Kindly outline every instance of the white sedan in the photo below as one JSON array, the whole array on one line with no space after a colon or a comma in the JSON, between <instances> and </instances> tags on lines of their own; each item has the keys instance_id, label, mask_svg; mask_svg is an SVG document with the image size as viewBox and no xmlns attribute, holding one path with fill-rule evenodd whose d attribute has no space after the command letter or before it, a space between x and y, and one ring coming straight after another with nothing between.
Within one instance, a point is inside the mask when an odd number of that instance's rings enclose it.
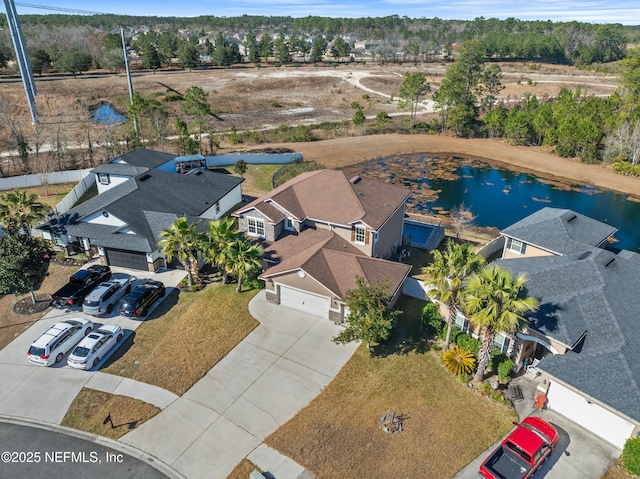
<instances>
[{"instance_id":1,"label":"white sedan","mask_svg":"<svg viewBox=\"0 0 640 479\"><path fill-rule=\"evenodd\" d=\"M70 367L86 370L96 366L100 361L111 349L115 345L121 341L123 337L123 329L116 325L104 325L89 334L77 345L68 358L67 363Z\"/></svg>"}]
</instances>

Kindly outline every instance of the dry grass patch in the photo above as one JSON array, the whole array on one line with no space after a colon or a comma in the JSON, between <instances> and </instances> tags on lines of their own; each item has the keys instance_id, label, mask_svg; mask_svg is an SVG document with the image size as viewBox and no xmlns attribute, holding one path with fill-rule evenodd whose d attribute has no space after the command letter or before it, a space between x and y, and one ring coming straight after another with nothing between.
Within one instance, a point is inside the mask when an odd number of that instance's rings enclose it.
<instances>
[{"instance_id":1,"label":"dry grass patch","mask_svg":"<svg viewBox=\"0 0 640 479\"><path fill-rule=\"evenodd\" d=\"M423 302L403 297L397 307L406 311L393 343L387 346L387 354L372 357L363 345L329 386L307 407L264 441L313 472L319 478L417 477L450 478L508 431L516 417L511 409L489 400L461 383L442 366L437 354L421 352L420 342L415 340L416 327ZM406 418L403 431L393 436L378 429L379 417L392 410Z\"/></svg>"},{"instance_id":2,"label":"dry grass patch","mask_svg":"<svg viewBox=\"0 0 640 479\"><path fill-rule=\"evenodd\" d=\"M83 388L74 399L61 424L68 427L96 434L113 439L118 439L131 430L149 420L161 411L158 407L136 399L95 390L87 388ZM104 419L110 414L113 422L113 426L109 423L103 424Z\"/></svg>"},{"instance_id":3,"label":"dry grass patch","mask_svg":"<svg viewBox=\"0 0 640 479\"><path fill-rule=\"evenodd\" d=\"M104 372L126 377L161 387L179 395L183 394L259 324L248 312L248 303L258 290L236 293L235 284L211 285L196 293L179 293L175 289L138 329L126 341L110 359Z\"/></svg>"},{"instance_id":4,"label":"dry grass patch","mask_svg":"<svg viewBox=\"0 0 640 479\"><path fill-rule=\"evenodd\" d=\"M253 471L257 469L258 471L263 472L263 471L250 461L245 458L239 463L227 477L227 479L247 479Z\"/></svg>"},{"instance_id":5,"label":"dry grass patch","mask_svg":"<svg viewBox=\"0 0 640 479\"><path fill-rule=\"evenodd\" d=\"M18 315L13 312L13 307L16 302L29 295L21 296L16 296L12 294L0 295L0 350L8 344L46 314L50 309L31 315ZM34 292L37 294L50 294L55 292L67 282L69 278L78 268L62 266L52 263L50 263L47 273L48 273L39 289Z\"/></svg>"}]
</instances>

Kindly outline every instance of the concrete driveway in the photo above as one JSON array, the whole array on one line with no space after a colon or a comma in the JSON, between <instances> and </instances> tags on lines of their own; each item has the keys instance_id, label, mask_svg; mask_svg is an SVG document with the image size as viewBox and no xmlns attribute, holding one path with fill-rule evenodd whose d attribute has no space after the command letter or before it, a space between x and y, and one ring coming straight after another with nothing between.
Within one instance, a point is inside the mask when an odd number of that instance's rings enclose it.
<instances>
[{"instance_id":1,"label":"concrete driveway","mask_svg":"<svg viewBox=\"0 0 640 479\"><path fill-rule=\"evenodd\" d=\"M535 474L534 478L559 479L600 479L622 452L608 443L569 420L551 410L538 411L533 415L541 417L556 427L560 435L560 440L552 455ZM477 479L480 464L498 444L497 442L456 475L453 479Z\"/></svg>"},{"instance_id":2,"label":"concrete driveway","mask_svg":"<svg viewBox=\"0 0 640 479\"><path fill-rule=\"evenodd\" d=\"M340 329L332 322L266 302L264 290L249 303L250 313L262 323L187 392L152 419L120 439L124 443L143 450L157 457L190 479L204 478L208 479L225 478L240 460L248 455L261 467L280 479L302 477L305 469L261 444L264 438L290 419L320 393L349 359L357 348L357 344L337 345L330 341ZM260 464L261 458L270 456L281 469L275 471L266 464Z\"/></svg>"},{"instance_id":3,"label":"concrete driveway","mask_svg":"<svg viewBox=\"0 0 640 479\"><path fill-rule=\"evenodd\" d=\"M57 424L61 422L69 406L80 390L97 375L93 382L99 386L102 373L75 370L66 365L66 357L58 364L48 367L43 367L29 363L26 354L33 340L56 322L75 317L87 317L97 325L108 323L116 324L129 331L135 330L142 322L141 320L121 317L115 313L95 318L83 314L81 310L76 309L68 312L54 309L0 351L0 376L2 380L2 387L0 391L0 415L11 417L19 417L31 420ZM122 268L112 268L114 275L129 274L137 278L134 285L146 278L151 278L162 281L168 289L175 287L184 275L184 271L170 270L157 274L140 271L127 270ZM115 389L124 379L117 377L118 384L113 384ZM158 307L159 301L154 304L153 308ZM106 382L103 376L102 383Z\"/></svg>"}]
</instances>

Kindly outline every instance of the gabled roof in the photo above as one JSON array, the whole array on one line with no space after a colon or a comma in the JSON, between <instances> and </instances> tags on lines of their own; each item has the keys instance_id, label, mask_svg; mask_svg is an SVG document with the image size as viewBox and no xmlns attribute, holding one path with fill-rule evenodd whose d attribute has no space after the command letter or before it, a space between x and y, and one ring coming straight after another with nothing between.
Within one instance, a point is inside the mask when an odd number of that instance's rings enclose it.
<instances>
[{"instance_id":1,"label":"gabled roof","mask_svg":"<svg viewBox=\"0 0 640 479\"><path fill-rule=\"evenodd\" d=\"M320 170L302 174L260 198L253 201L233 215L239 216L254 208L264 212L267 217L272 217L261 209L265 203L271 203L273 208L285 210L299 220L309 218L335 224L348 225L357 222L362 222L374 230L379 229L398 207L402 205L411 193L408 189L360 177L348 178L343 171L331 170ZM276 222L285 218L283 213Z\"/></svg>"},{"instance_id":2,"label":"gabled roof","mask_svg":"<svg viewBox=\"0 0 640 479\"><path fill-rule=\"evenodd\" d=\"M138 148L117 157L116 160L119 160L129 165L136 167L145 167L151 169L157 168L158 167L172 159L176 158L177 155L169 153L156 151L143 148Z\"/></svg>"},{"instance_id":3,"label":"gabled roof","mask_svg":"<svg viewBox=\"0 0 640 479\"><path fill-rule=\"evenodd\" d=\"M92 172L97 174L99 173L114 174L125 176L134 176L140 174L149 170L151 168L143 167L139 167L126 164L122 163L114 163L110 162L101 165L93 169Z\"/></svg>"},{"instance_id":4,"label":"gabled roof","mask_svg":"<svg viewBox=\"0 0 640 479\"><path fill-rule=\"evenodd\" d=\"M607 238L615 233L618 229L611 226L570 210L546 207L502 230L502 234L515 238L557 254L568 254L583 251L586 246L596 247L603 243Z\"/></svg>"},{"instance_id":5,"label":"gabled roof","mask_svg":"<svg viewBox=\"0 0 640 479\"><path fill-rule=\"evenodd\" d=\"M243 181L239 178L209 171L196 171L186 175L158 170L149 170L132 178L73 208L58 220L60 225L64 225L68 235L88 238L96 245L138 251L150 252L156 249L160 232L171 225L178 217L185 216L192 222ZM117 227L84 222L82 220L103 210L126 223L124 227ZM136 234L119 233L125 227ZM55 226L52 219L48 226Z\"/></svg>"},{"instance_id":6,"label":"gabled roof","mask_svg":"<svg viewBox=\"0 0 640 479\"><path fill-rule=\"evenodd\" d=\"M540 309L529 320L530 327L573 348L564 355L547 355L540 364L540 368L551 375L640 422L640 297L637 280L640 276L640 254L624 250L617 254L603 249L583 246L582 251L565 255L507 259L495 262L515 272L526 272L529 276L526 293L541 299Z\"/></svg>"},{"instance_id":7,"label":"gabled roof","mask_svg":"<svg viewBox=\"0 0 640 479\"><path fill-rule=\"evenodd\" d=\"M325 229L307 229L296 235L290 234L275 242L265 249L265 258L270 261L281 261L260 276L265 279L298 270L302 270L342 300L347 292L356 287L356 277L361 276L370 284L389 280L392 294L400 287L411 270L411 266L367 256L348 242L333 232Z\"/></svg>"}]
</instances>

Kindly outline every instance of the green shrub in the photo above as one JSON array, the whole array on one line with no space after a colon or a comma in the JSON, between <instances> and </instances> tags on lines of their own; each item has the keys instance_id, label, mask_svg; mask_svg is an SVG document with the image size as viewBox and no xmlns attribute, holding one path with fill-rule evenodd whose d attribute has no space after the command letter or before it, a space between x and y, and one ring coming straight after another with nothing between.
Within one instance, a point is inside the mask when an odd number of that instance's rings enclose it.
<instances>
[{"instance_id":1,"label":"green shrub","mask_svg":"<svg viewBox=\"0 0 640 479\"><path fill-rule=\"evenodd\" d=\"M63 262L66 260L67 256L66 252L64 251L60 251L55 253L55 260L59 262Z\"/></svg>"},{"instance_id":2,"label":"green shrub","mask_svg":"<svg viewBox=\"0 0 640 479\"><path fill-rule=\"evenodd\" d=\"M509 380L514 364L512 360L507 358L507 359L498 364L497 373L500 381L505 382Z\"/></svg>"},{"instance_id":3,"label":"green shrub","mask_svg":"<svg viewBox=\"0 0 640 479\"><path fill-rule=\"evenodd\" d=\"M470 378L468 374L461 374L458 376L458 380L463 384L467 384L469 382Z\"/></svg>"},{"instance_id":4,"label":"green shrub","mask_svg":"<svg viewBox=\"0 0 640 479\"><path fill-rule=\"evenodd\" d=\"M281 104L277 101L272 101L271 106L274 108L280 108L281 106Z\"/></svg>"},{"instance_id":5,"label":"green shrub","mask_svg":"<svg viewBox=\"0 0 640 479\"><path fill-rule=\"evenodd\" d=\"M75 257L76 262L82 264L86 263L88 261L88 257L86 254L82 253L78 253Z\"/></svg>"},{"instance_id":6,"label":"green shrub","mask_svg":"<svg viewBox=\"0 0 640 479\"><path fill-rule=\"evenodd\" d=\"M167 95L163 98L163 101L168 103L169 102L182 101L184 100L183 96L179 94L172 93Z\"/></svg>"},{"instance_id":7,"label":"green shrub","mask_svg":"<svg viewBox=\"0 0 640 479\"><path fill-rule=\"evenodd\" d=\"M366 93L362 95L362 99L367 100L371 99L370 98L370 96Z\"/></svg>"},{"instance_id":8,"label":"green shrub","mask_svg":"<svg viewBox=\"0 0 640 479\"><path fill-rule=\"evenodd\" d=\"M353 101L350 103L350 107L354 109L362 108L359 102L357 101Z\"/></svg>"},{"instance_id":9,"label":"green shrub","mask_svg":"<svg viewBox=\"0 0 640 479\"><path fill-rule=\"evenodd\" d=\"M636 437L627 440L624 446L622 454L622 458L624 465L628 472L634 475L640 475L640 437Z\"/></svg>"},{"instance_id":10,"label":"green shrub","mask_svg":"<svg viewBox=\"0 0 640 479\"><path fill-rule=\"evenodd\" d=\"M462 330L456 326L454 325L451 332L450 343L454 343L457 344L456 339L462 334L464 334ZM442 330L440 334L440 338L445 341L446 335L447 327L446 323L445 323Z\"/></svg>"},{"instance_id":11,"label":"green shrub","mask_svg":"<svg viewBox=\"0 0 640 479\"><path fill-rule=\"evenodd\" d=\"M252 278L254 279L244 279L242 282L243 291L244 290L262 289L266 286L264 281L257 278Z\"/></svg>"},{"instance_id":12,"label":"green shrub","mask_svg":"<svg viewBox=\"0 0 640 479\"><path fill-rule=\"evenodd\" d=\"M612 168L615 172L628 176L640 176L640 165L633 166L631 162L625 161L617 161L613 163Z\"/></svg>"},{"instance_id":13,"label":"green shrub","mask_svg":"<svg viewBox=\"0 0 640 479\"><path fill-rule=\"evenodd\" d=\"M456 339L455 343L469 350L477 357L478 357L482 342L468 334L464 333L459 335Z\"/></svg>"},{"instance_id":14,"label":"green shrub","mask_svg":"<svg viewBox=\"0 0 640 479\"><path fill-rule=\"evenodd\" d=\"M421 315L421 329L431 335L438 336L444 327L443 318L439 312L439 308L435 303L429 302L423 309Z\"/></svg>"},{"instance_id":15,"label":"green shrub","mask_svg":"<svg viewBox=\"0 0 640 479\"><path fill-rule=\"evenodd\" d=\"M497 348L493 348L491 352L490 367L493 372L496 373L498 372L498 368L501 363L509 358L504 354Z\"/></svg>"}]
</instances>

